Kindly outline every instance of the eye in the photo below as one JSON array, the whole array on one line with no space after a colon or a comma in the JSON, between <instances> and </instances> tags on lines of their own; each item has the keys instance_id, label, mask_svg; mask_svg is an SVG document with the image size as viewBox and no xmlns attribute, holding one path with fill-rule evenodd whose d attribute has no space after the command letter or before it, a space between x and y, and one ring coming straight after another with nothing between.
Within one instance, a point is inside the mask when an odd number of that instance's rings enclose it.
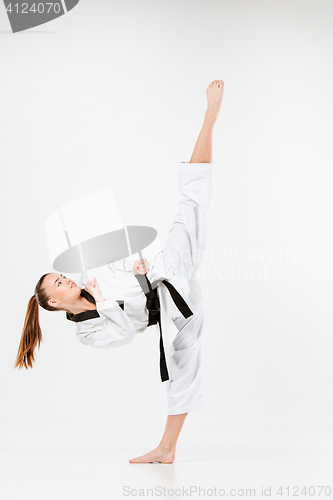
<instances>
[{"instance_id":1,"label":"eye","mask_svg":"<svg viewBox=\"0 0 333 500\"><path fill-rule=\"evenodd\" d=\"M59 284L61 284L61 281L59 280L57 285L59 288ZM61 276L65 279L67 278L61 274L59 275Z\"/></svg>"}]
</instances>

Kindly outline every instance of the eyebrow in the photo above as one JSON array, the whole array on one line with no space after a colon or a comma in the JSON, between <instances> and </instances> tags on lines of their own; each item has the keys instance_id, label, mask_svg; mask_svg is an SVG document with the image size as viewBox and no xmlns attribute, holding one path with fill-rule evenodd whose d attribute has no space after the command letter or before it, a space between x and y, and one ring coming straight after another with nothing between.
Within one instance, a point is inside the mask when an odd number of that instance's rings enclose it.
<instances>
[{"instance_id":1,"label":"eyebrow","mask_svg":"<svg viewBox=\"0 0 333 500\"><path fill-rule=\"evenodd\" d=\"M59 277L55 280L54 285L54 287L56 283L59 279ZM63 276L61 273L60 276Z\"/></svg>"}]
</instances>

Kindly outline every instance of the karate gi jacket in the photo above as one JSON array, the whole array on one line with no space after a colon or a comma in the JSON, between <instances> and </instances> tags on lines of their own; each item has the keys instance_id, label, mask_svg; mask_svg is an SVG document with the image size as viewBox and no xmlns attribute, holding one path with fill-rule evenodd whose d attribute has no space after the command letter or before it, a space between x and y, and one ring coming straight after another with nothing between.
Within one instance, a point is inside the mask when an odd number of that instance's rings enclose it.
<instances>
[{"instance_id":1,"label":"karate gi jacket","mask_svg":"<svg viewBox=\"0 0 333 500\"><path fill-rule=\"evenodd\" d=\"M170 231L173 237L166 240L163 251L159 252L153 259L149 260L150 268L147 276L150 282L164 279L170 282L179 293L194 314L185 320L175 304L167 287L162 282L157 286L160 303L160 315L164 348L169 379L166 383L168 407L168 415L175 415L203 409L203 401L201 367L201 338L203 330L203 303L200 286L193 267L198 268L202 259L206 238L206 215L212 192L212 165L207 163L195 164L180 163L179 168L178 186L181 194L177 213ZM130 343L136 334L144 332L147 326L149 317L146 307L146 297L133 271L134 260L127 259L113 263L100 261L81 275L78 285L83 289L90 279L96 278L105 301L96 303L97 309L77 314L73 319L76 323L78 340L89 347L96 348L119 347ZM192 258L188 260L179 259L176 251L174 261L172 249L175 242L181 254L190 252ZM152 327L158 329L158 324Z\"/></svg>"},{"instance_id":2,"label":"karate gi jacket","mask_svg":"<svg viewBox=\"0 0 333 500\"><path fill-rule=\"evenodd\" d=\"M134 260L126 259L118 262L104 262L100 261L94 266L86 270L80 277L78 284L82 290L90 279L96 278L98 282L102 295L106 300L102 302L96 302L96 310L83 312L74 316L77 329L76 336L81 343L92 348L105 348L118 347L131 343L136 334L144 332L148 323L148 311L146 307L146 297L139 283L134 274L133 268ZM182 317L181 313L175 304L167 288L163 283L158 283L158 290L161 310L160 314L163 340L165 352L170 356L174 353L172 343L178 331L173 319ZM164 279L170 282L180 294L191 309L191 302L188 296L190 289L187 281L172 274L165 268L161 251L149 263L150 267L147 276L151 283L158 279ZM152 328L158 328L157 324Z\"/></svg>"}]
</instances>

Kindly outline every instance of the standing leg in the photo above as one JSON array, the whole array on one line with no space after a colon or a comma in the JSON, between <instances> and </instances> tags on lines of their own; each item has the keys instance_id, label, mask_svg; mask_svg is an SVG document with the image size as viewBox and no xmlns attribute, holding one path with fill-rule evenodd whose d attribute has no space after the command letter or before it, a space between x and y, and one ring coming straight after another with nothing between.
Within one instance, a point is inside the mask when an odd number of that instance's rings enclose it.
<instances>
[{"instance_id":1,"label":"standing leg","mask_svg":"<svg viewBox=\"0 0 333 500\"><path fill-rule=\"evenodd\" d=\"M190 163L212 163L212 145L213 127L217 118L220 109L223 96L224 84L222 80L212 82L206 90L207 100L207 108L204 122L191 157ZM130 460L130 463L148 463L152 462L169 463L173 463L175 458L175 450L179 435L186 417L187 413L168 415L164 434L158 447L145 455Z\"/></svg>"},{"instance_id":2,"label":"standing leg","mask_svg":"<svg viewBox=\"0 0 333 500\"><path fill-rule=\"evenodd\" d=\"M150 452L140 457L128 461L131 463L143 463L158 462L167 464L168 463L170 464L174 462L175 456L175 451L178 438L184 422L187 415L187 413L176 415L168 415L165 429L164 434L158 447Z\"/></svg>"}]
</instances>

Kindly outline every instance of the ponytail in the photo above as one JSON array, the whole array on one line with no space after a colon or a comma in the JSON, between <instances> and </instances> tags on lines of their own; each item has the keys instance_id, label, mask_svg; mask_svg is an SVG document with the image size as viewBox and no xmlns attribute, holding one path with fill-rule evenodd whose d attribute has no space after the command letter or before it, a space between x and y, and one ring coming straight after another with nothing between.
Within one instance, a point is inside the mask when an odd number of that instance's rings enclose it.
<instances>
[{"instance_id":1,"label":"ponytail","mask_svg":"<svg viewBox=\"0 0 333 500\"><path fill-rule=\"evenodd\" d=\"M44 274L39 280L35 288L35 293L30 299L28 305L21 339L14 368L24 368L33 367L33 362L35 362L34 351L37 346L39 347L42 340L42 334L39 322L39 305L45 309L51 311L58 311L60 310L53 307L48 304L49 297L42 286L43 281L47 274Z\"/></svg>"},{"instance_id":2,"label":"ponytail","mask_svg":"<svg viewBox=\"0 0 333 500\"><path fill-rule=\"evenodd\" d=\"M37 346L39 347L42 340L42 334L39 322L39 305L34 294L30 299L28 305L22 334L16 361L14 368L21 368L25 367L27 369L33 366L32 362L35 362L34 351Z\"/></svg>"}]
</instances>

